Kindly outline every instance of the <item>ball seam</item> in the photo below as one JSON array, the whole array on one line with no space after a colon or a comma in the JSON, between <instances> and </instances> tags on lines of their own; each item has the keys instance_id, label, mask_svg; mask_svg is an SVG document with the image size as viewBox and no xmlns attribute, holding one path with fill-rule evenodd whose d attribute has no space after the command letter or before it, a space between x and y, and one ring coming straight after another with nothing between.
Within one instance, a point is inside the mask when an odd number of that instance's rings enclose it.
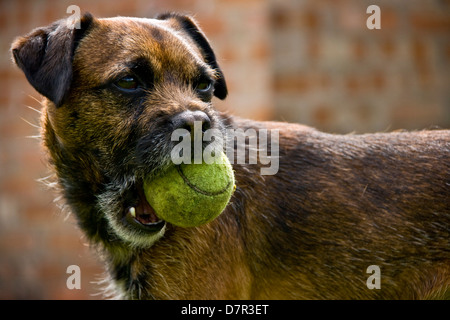
<instances>
[{"instance_id":1,"label":"ball seam","mask_svg":"<svg viewBox=\"0 0 450 320\"><path fill-rule=\"evenodd\" d=\"M228 184L221 190L214 192L209 192L201 189L196 186L190 182L188 178L185 175L182 170L181 165L177 165L176 168L179 174L182 178L185 183L191 188L195 191L201 194L209 196L216 196L221 194L227 191L232 181L228 181Z\"/></svg>"}]
</instances>

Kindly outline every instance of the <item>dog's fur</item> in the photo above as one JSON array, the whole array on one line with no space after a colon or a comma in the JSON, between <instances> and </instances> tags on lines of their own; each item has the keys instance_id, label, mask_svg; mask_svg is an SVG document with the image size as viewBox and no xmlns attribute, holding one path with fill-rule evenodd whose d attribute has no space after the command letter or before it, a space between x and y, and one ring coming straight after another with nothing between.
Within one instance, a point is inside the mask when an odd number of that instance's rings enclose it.
<instances>
[{"instance_id":1,"label":"dog's fur","mask_svg":"<svg viewBox=\"0 0 450 320\"><path fill-rule=\"evenodd\" d=\"M64 198L88 238L103 251L111 283L118 296L124 298L152 299L372 299L449 298L450 276L449 228L450 218L450 132L445 130L384 133L361 135L331 135L301 125L273 122L257 122L229 116L215 111L211 104L212 95L224 99L227 94L226 82L208 41L191 17L167 13L154 19L121 18L97 19L86 13L81 19L79 29L73 29L63 20L35 30L14 42L12 48L14 60L37 91L45 97L42 120L42 137ZM200 227L182 228L167 223L150 231L141 229L123 219L130 205L138 207L155 221L142 197L142 181L170 167L171 133L175 128L172 118L186 111L200 111L208 116L211 128L280 129L279 171L276 175L261 176L261 164L234 164L237 188L227 208L215 221ZM381 289L371 289L366 286L369 265L378 265L381 271ZM126 91L117 83L131 74L140 86ZM213 89L206 92L196 89L199 83L213 82Z\"/></svg>"}]
</instances>

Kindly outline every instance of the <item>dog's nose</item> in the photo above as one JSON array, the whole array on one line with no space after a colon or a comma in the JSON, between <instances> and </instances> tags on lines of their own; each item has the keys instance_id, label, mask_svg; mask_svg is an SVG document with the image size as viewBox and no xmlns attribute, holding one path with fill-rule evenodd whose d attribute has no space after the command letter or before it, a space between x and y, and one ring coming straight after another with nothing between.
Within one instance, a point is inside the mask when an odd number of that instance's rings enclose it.
<instances>
[{"instance_id":1,"label":"dog's nose","mask_svg":"<svg viewBox=\"0 0 450 320\"><path fill-rule=\"evenodd\" d=\"M174 130L182 128L187 130L191 133L195 132L194 131L195 122L198 122L197 125L201 125L202 132L204 132L211 127L211 121L209 117L205 112L197 110L193 111L188 110L180 113L174 116L171 120Z\"/></svg>"}]
</instances>

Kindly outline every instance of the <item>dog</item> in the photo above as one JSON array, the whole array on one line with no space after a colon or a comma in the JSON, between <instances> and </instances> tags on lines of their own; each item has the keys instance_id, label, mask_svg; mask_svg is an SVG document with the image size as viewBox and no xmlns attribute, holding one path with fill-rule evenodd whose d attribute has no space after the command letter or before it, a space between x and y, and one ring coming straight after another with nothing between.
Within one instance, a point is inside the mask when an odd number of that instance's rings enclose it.
<instances>
[{"instance_id":1,"label":"dog","mask_svg":"<svg viewBox=\"0 0 450 320\"><path fill-rule=\"evenodd\" d=\"M304 125L243 119L214 109L211 102L213 97L225 99L228 93L225 78L207 38L192 17L174 13L162 14L153 19L120 17L112 18L96 18L87 12L78 21L78 28L63 19L17 39L11 45L13 60L24 73L29 82L44 98L41 123L42 141L62 196L91 244L102 252L112 296L124 299L450 299L450 130L338 135L325 133ZM262 163L233 163L236 187L228 206L215 220L202 226L187 228L178 227L160 219L145 199L142 181L159 175L172 166L170 155L175 143L170 137L175 128L190 128L196 120L204 126L224 132L229 129L278 131L278 166L276 174L261 175ZM233 148L246 147L244 142L236 142ZM135 208L134 216L130 218L130 208Z\"/></svg>"}]
</instances>

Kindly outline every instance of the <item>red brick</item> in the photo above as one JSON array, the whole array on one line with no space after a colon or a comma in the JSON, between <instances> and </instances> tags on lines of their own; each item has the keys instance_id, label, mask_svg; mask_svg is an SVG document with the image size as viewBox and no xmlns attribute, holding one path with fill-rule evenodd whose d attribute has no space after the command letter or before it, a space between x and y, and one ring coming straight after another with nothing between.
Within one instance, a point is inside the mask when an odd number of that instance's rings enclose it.
<instances>
[{"instance_id":1,"label":"red brick","mask_svg":"<svg viewBox=\"0 0 450 320\"><path fill-rule=\"evenodd\" d=\"M278 93L290 93L294 92L299 93L304 92L312 88L311 78L306 75L298 74L293 75L277 76L274 80L274 90Z\"/></svg>"},{"instance_id":2,"label":"red brick","mask_svg":"<svg viewBox=\"0 0 450 320\"><path fill-rule=\"evenodd\" d=\"M392 31L390 30L397 28L398 22L397 23L398 18L397 17L398 15L402 15L402 13L398 11L396 11L392 8L387 8L383 6L380 6L381 12L381 20L380 18L381 24L381 30L387 31L386 30Z\"/></svg>"},{"instance_id":3,"label":"red brick","mask_svg":"<svg viewBox=\"0 0 450 320\"><path fill-rule=\"evenodd\" d=\"M347 78L345 81L346 87L350 93L354 93L360 90L361 84L361 82L359 78L355 76L351 75L347 77Z\"/></svg>"},{"instance_id":4,"label":"red brick","mask_svg":"<svg viewBox=\"0 0 450 320\"><path fill-rule=\"evenodd\" d=\"M251 55L253 59L261 60L265 61L270 58L270 50L269 46L267 42L259 41L261 42L256 43L250 50Z\"/></svg>"},{"instance_id":5,"label":"red brick","mask_svg":"<svg viewBox=\"0 0 450 320\"><path fill-rule=\"evenodd\" d=\"M359 39L357 39L352 43L353 47L353 54L354 58L358 61L363 60L367 55L367 49L365 44L363 40Z\"/></svg>"},{"instance_id":6,"label":"red brick","mask_svg":"<svg viewBox=\"0 0 450 320\"><path fill-rule=\"evenodd\" d=\"M422 39L416 38L412 41L411 46L412 56L413 56L418 77L420 80L422 85L428 85L432 80L432 76L430 68L430 60L429 50L427 45Z\"/></svg>"},{"instance_id":7,"label":"red brick","mask_svg":"<svg viewBox=\"0 0 450 320\"><path fill-rule=\"evenodd\" d=\"M281 8L275 8L271 13L270 17L270 21L273 28L279 29L288 28L291 21L291 16L290 16L288 11Z\"/></svg>"},{"instance_id":8,"label":"red brick","mask_svg":"<svg viewBox=\"0 0 450 320\"><path fill-rule=\"evenodd\" d=\"M380 73L380 72L374 71L371 77L371 84L373 87L375 89L379 91L385 88L386 82L385 76Z\"/></svg>"},{"instance_id":9,"label":"red brick","mask_svg":"<svg viewBox=\"0 0 450 320\"><path fill-rule=\"evenodd\" d=\"M314 61L318 59L320 55L320 43L318 39L317 41L317 37L313 37L309 39L307 50L308 56L308 58Z\"/></svg>"},{"instance_id":10,"label":"red brick","mask_svg":"<svg viewBox=\"0 0 450 320\"><path fill-rule=\"evenodd\" d=\"M240 0L225 0L226 4L232 6L244 7L249 6L254 6L258 5L262 3L262 0L248 0L244 1ZM180 0L182 2L186 0Z\"/></svg>"},{"instance_id":11,"label":"red brick","mask_svg":"<svg viewBox=\"0 0 450 320\"><path fill-rule=\"evenodd\" d=\"M105 7L109 7L117 14L124 16L129 16L138 15L139 13L137 0L135 0L119 1L112 6L110 1L106 0L107 1L103 1Z\"/></svg>"},{"instance_id":12,"label":"red brick","mask_svg":"<svg viewBox=\"0 0 450 320\"><path fill-rule=\"evenodd\" d=\"M325 127L330 124L330 122L333 117L333 110L327 106L323 105L319 105L314 108L312 115L313 122L314 121L318 126Z\"/></svg>"},{"instance_id":13,"label":"red brick","mask_svg":"<svg viewBox=\"0 0 450 320\"><path fill-rule=\"evenodd\" d=\"M27 223L34 224L43 223L47 223L55 218L55 214L59 214L60 209L55 206L52 202L53 199L49 197L45 197L49 199L47 199L47 204L43 201L37 201L32 205L28 205L24 210L23 216L27 221Z\"/></svg>"},{"instance_id":14,"label":"red brick","mask_svg":"<svg viewBox=\"0 0 450 320\"><path fill-rule=\"evenodd\" d=\"M17 174L11 174L10 172L10 174L3 178L0 184L0 193L19 195L23 197L25 197L27 191L26 189L31 185L30 180L31 177L25 176L20 176Z\"/></svg>"},{"instance_id":15,"label":"red brick","mask_svg":"<svg viewBox=\"0 0 450 320\"><path fill-rule=\"evenodd\" d=\"M268 106L259 106L256 111L253 112L251 116L253 120L254 119L260 121L264 121L273 120L274 118L274 109Z\"/></svg>"},{"instance_id":16,"label":"red brick","mask_svg":"<svg viewBox=\"0 0 450 320\"><path fill-rule=\"evenodd\" d=\"M314 11L306 11L305 13L304 11L301 17L303 26L304 26L309 29L314 30L318 29L320 25L320 17L318 13Z\"/></svg>"},{"instance_id":17,"label":"red brick","mask_svg":"<svg viewBox=\"0 0 450 320\"><path fill-rule=\"evenodd\" d=\"M450 15L448 11L441 13L431 13L425 12L412 14L410 18L412 25L416 31L420 31L446 33L450 32Z\"/></svg>"},{"instance_id":18,"label":"red brick","mask_svg":"<svg viewBox=\"0 0 450 320\"><path fill-rule=\"evenodd\" d=\"M49 235L48 241L50 248L56 252L64 253L68 249L79 251L83 248L83 246L87 241L83 237L81 233L76 225L73 217L65 221L60 223L60 228L67 228L68 232L60 233L53 233ZM50 215L48 219L53 219Z\"/></svg>"},{"instance_id":19,"label":"red brick","mask_svg":"<svg viewBox=\"0 0 450 320\"><path fill-rule=\"evenodd\" d=\"M2 4L0 4L0 30L6 30L7 26L7 15L9 14L11 14L2 8Z\"/></svg>"},{"instance_id":20,"label":"red brick","mask_svg":"<svg viewBox=\"0 0 450 320\"><path fill-rule=\"evenodd\" d=\"M390 38L385 38L387 39L380 40L379 44L381 49L381 52L387 57L391 57L395 54L396 46L395 41L394 41Z\"/></svg>"},{"instance_id":21,"label":"red brick","mask_svg":"<svg viewBox=\"0 0 450 320\"><path fill-rule=\"evenodd\" d=\"M319 75L319 82L318 82L321 88L322 89L326 89L330 88L332 84L332 80L329 74L325 73Z\"/></svg>"},{"instance_id":22,"label":"red brick","mask_svg":"<svg viewBox=\"0 0 450 320\"><path fill-rule=\"evenodd\" d=\"M34 247L35 243L33 238L30 234L14 231L16 232L8 232L3 234L1 238L0 247L0 252L15 251L17 252L29 250L30 248Z\"/></svg>"},{"instance_id":23,"label":"red brick","mask_svg":"<svg viewBox=\"0 0 450 320\"><path fill-rule=\"evenodd\" d=\"M407 99L397 104L393 105L391 116L392 116L392 123L395 128L416 129L422 129L434 125L442 125L442 109L435 103L431 102L425 103L426 102L421 103ZM410 125L414 123L414 126Z\"/></svg>"},{"instance_id":24,"label":"red brick","mask_svg":"<svg viewBox=\"0 0 450 320\"><path fill-rule=\"evenodd\" d=\"M217 55L220 56L220 60L230 62L232 62L238 59L238 55L236 50L232 46L228 46L220 51L220 54Z\"/></svg>"},{"instance_id":25,"label":"red brick","mask_svg":"<svg viewBox=\"0 0 450 320\"><path fill-rule=\"evenodd\" d=\"M207 37L210 37L220 35L225 31L225 23L221 17L213 16L203 16L199 19L197 19L199 23L201 29L206 33Z\"/></svg>"},{"instance_id":26,"label":"red brick","mask_svg":"<svg viewBox=\"0 0 450 320\"><path fill-rule=\"evenodd\" d=\"M367 104L363 103L359 104L358 104L355 111L355 115L359 121L361 123L365 125L371 121L373 115L372 108L370 108Z\"/></svg>"},{"instance_id":27,"label":"red brick","mask_svg":"<svg viewBox=\"0 0 450 320\"><path fill-rule=\"evenodd\" d=\"M26 1L20 0L19 1L15 1L16 5L17 5L15 15L15 20L19 25L23 25L28 26L31 19L32 11L29 7L30 5L30 1Z\"/></svg>"},{"instance_id":28,"label":"red brick","mask_svg":"<svg viewBox=\"0 0 450 320\"><path fill-rule=\"evenodd\" d=\"M48 24L52 22L69 16L69 15L66 14L66 9L65 7L63 11L60 10L61 6L57 5L61 3L55 3L52 5L48 2L43 4L40 8L40 10L42 13L40 16L43 18L42 23Z\"/></svg>"},{"instance_id":29,"label":"red brick","mask_svg":"<svg viewBox=\"0 0 450 320\"><path fill-rule=\"evenodd\" d=\"M427 46L422 39L418 38L416 38L412 40L411 46L412 54L417 63L423 63L426 61L428 54L427 50L428 52Z\"/></svg>"}]
</instances>

